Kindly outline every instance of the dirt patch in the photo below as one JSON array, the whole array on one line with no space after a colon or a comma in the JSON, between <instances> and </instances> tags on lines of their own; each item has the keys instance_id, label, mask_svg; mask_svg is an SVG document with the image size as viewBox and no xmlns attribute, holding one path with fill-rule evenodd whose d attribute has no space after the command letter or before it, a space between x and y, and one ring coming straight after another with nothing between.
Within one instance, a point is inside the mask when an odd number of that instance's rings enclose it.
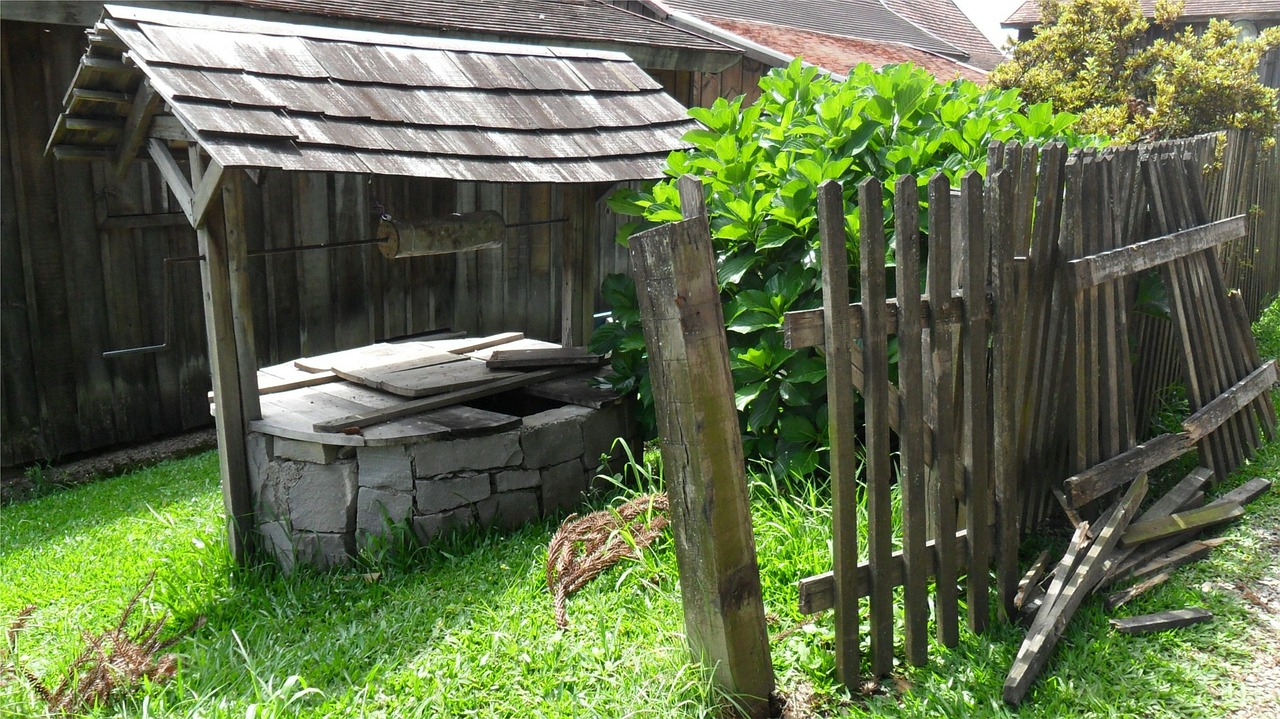
<instances>
[{"instance_id":1,"label":"dirt patch","mask_svg":"<svg viewBox=\"0 0 1280 719\"><path fill-rule=\"evenodd\" d=\"M1260 629L1254 638L1253 664L1246 669L1241 681L1247 702L1244 708L1231 714L1231 719L1262 719L1280 716L1280 564L1272 563L1262 578L1252 583L1240 583L1228 587L1248 604L1259 620ZM1280 527L1260 527L1257 532L1267 550L1273 556L1280 552Z\"/></svg>"},{"instance_id":2,"label":"dirt patch","mask_svg":"<svg viewBox=\"0 0 1280 719\"><path fill-rule=\"evenodd\" d=\"M143 467L150 466L165 460L189 456L217 446L215 429L206 429L140 445L111 451L52 467L41 467L31 471L7 470L0 484L0 496L5 504L20 501L48 492L52 488L63 488L82 484L95 479L114 476Z\"/></svg>"}]
</instances>

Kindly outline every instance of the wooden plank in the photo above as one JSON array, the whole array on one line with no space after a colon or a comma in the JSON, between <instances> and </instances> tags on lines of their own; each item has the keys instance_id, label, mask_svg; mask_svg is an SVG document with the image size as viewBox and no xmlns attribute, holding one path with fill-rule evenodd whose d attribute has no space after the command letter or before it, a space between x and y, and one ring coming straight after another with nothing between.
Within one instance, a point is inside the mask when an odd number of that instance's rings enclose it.
<instances>
[{"instance_id":1,"label":"wooden plank","mask_svg":"<svg viewBox=\"0 0 1280 719\"><path fill-rule=\"evenodd\" d=\"M927 662L929 606L926 547L928 521L924 453L924 384L922 376L923 352L921 333L907 332L899 335L898 386L903 401L899 436L899 481L902 499L902 529L906 577L904 583L904 644L908 660L917 667ZM916 178L903 174L895 184L895 267L897 295L903 323L911 328L922 324L920 306L920 245L918 212L919 202Z\"/></svg>"},{"instance_id":2,"label":"wooden plank","mask_svg":"<svg viewBox=\"0 0 1280 719\"><path fill-rule=\"evenodd\" d=\"M405 397L422 397L475 387L518 375L516 371L491 369L481 360L465 359L458 362L450 362L387 373L361 372L351 374L362 383Z\"/></svg>"},{"instance_id":3,"label":"wooden plank","mask_svg":"<svg viewBox=\"0 0 1280 719\"><path fill-rule=\"evenodd\" d=\"M1104 601L1104 608L1110 612L1122 606L1137 597L1164 583L1172 576L1172 571L1166 571L1155 574L1146 580L1124 590L1112 594Z\"/></svg>"},{"instance_id":4,"label":"wooden plank","mask_svg":"<svg viewBox=\"0 0 1280 719\"><path fill-rule=\"evenodd\" d=\"M591 353L585 348L577 347L564 347L552 349L501 350L493 352L486 362L487 366L493 369L520 369L556 366L598 366L604 361L604 356Z\"/></svg>"},{"instance_id":5,"label":"wooden plank","mask_svg":"<svg viewBox=\"0 0 1280 719\"><path fill-rule=\"evenodd\" d=\"M1244 304L1243 296L1238 290L1232 290L1228 297L1230 313L1230 320L1234 321L1233 343L1244 347L1246 360L1249 366L1258 367L1262 362L1251 330L1248 312ZM1275 405L1266 396L1259 396L1254 405L1260 415L1262 428L1269 441L1275 441L1277 421Z\"/></svg>"},{"instance_id":6,"label":"wooden plank","mask_svg":"<svg viewBox=\"0 0 1280 719\"><path fill-rule=\"evenodd\" d=\"M407 342L403 343L380 343L294 360L293 365L298 369L309 372L329 372L340 366L344 371L353 372L368 368L383 368L403 362L415 363L422 361L421 365L413 364L408 366L424 366L437 358L447 358L451 353L432 347L423 342Z\"/></svg>"},{"instance_id":7,"label":"wooden plank","mask_svg":"<svg viewBox=\"0 0 1280 719\"><path fill-rule=\"evenodd\" d=\"M828 366L827 381L833 514L832 556L834 573L839 579L834 582L836 678L848 687L857 687L860 669L860 642L858 598L854 590L858 555L857 532L857 477L859 466L854 428L856 424L856 402L853 393L851 319L854 314L849 303L849 259L846 241L843 189L838 182L827 180L818 187L818 216L821 246L825 335L831 341L824 343Z\"/></svg>"},{"instance_id":8,"label":"wooden plank","mask_svg":"<svg viewBox=\"0 0 1280 719\"><path fill-rule=\"evenodd\" d=\"M706 219L697 217L632 236L630 247L650 364L678 560L686 633L693 655L712 670L715 683L732 696L745 715L758 719L767 716L774 683L745 477L745 466L736 411L712 244ZM701 180L687 175L678 184L683 207L702 207Z\"/></svg>"},{"instance_id":9,"label":"wooden plank","mask_svg":"<svg viewBox=\"0 0 1280 719\"><path fill-rule=\"evenodd\" d=\"M962 329L964 402L963 420L967 430L964 452L969 468L969 490L967 498L967 527L986 528L990 523L988 498L991 491L991 424L987 349L988 345L988 325L986 317L986 294L989 257L983 212L982 179L977 172L969 172L961 180L960 219L967 256L963 263L966 270L962 291L966 314ZM969 627L978 634L986 629L989 619L989 595L990 535L984 531L970 538L966 587Z\"/></svg>"},{"instance_id":10,"label":"wooden plank","mask_svg":"<svg viewBox=\"0 0 1280 719\"><path fill-rule=\"evenodd\" d=\"M497 334L475 338L462 338L438 340L430 340L424 341L430 348L458 354L466 354L489 348L516 342L525 339L524 332L504 332Z\"/></svg>"},{"instance_id":11,"label":"wooden plank","mask_svg":"<svg viewBox=\"0 0 1280 719\"><path fill-rule=\"evenodd\" d=\"M1178 568L1203 559L1215 548L1226 542L1226 538L1219 537L1205 540L1194 540L1183 544L1134 566L1123 574L1122 578L1128 581L1144 579L1162 572L1171 572Z\"/></svg>"},{"instance_id":12,"label":"wooden plank","mask_svg":"<svg viewBox=\"0 0 1280 719\"><path fill-rule=\"evenodd\" d=\"M1135 524L1126 531L1123 540L1125 545L1131 546L1160 539L1192 530L1199 530L1237 518L1246 512L1240 504L1233 502L1211 503L1201 508L1172 514L1166 518L1151 520Z\"/></svg>"},{"instance_id":13,"label":"wooden plank","mask_svg":"<svg viewBox=\"0 0 1280 719\"><path fill-rule=\"evenodd\" d=\"M1028 597L1034 594L1045 575L1050 557L1049 550L1044 550L1033 562L1019 582L1018 591L1014 601L1015 607L1021 610L1027 603Z\"/></svg>"},{"instance_id":14,"label":"wooden plank","mask_svg":"<svg viewBox=\"0 0 1280 719\"><path fill-rule=\"evenodd\" d=\"M588 372L527 386L521 391L525 394L535 397L554 400L566 404L598 409L622 402L622 397L612 390L596 386L591 382L597 375L593 372Z\"/></svg>"},{"instance_id":15,"label":"wooden plank","mask_svg":"<svg viewBox=\"0 0 1280 719\"><path fill-rule=\"evenodd\" d=\"M929 331L932 369L936 390L935 434L930 453L933 457L929 504L932 508L930 534L934 538L955 536L957 528L956 486L963 484L963 464L959 450L962 440L962 429L958 414L963 398L957 370L958 357L958 334L949 323L934 320L930 324ZM952 227L950 185L945 175L940 173L929 180L929 232L928 283L930 298L938 301L939 305L952 305ZM956 647L959 641L958 596L958 567L963 558L945 544L937 550L935 621L938 642L948 647Z\"/></svg>"},{"instance_id":16,"label":"wooden plank","mask_svg":"<svg viewBox=\"0 0 1280 719\"><path fill-rule=\"evenodd\" d=\"M456 405L431 411L426 417L435 423L447 427L452 436L460 438L482 436L504 431L521 426L523 422L521 417L465 406Z\"/></svg>"},{"instance_id":17,"label":"wooden plank","mask_svg":"<svg viewBox=\"0 0 1280 719\"><path fill-rule=\"evenodd\" d=\"M313 355L341 349L336 343L334 324L330 252L325 251L299 252L296 261L299 319L299 331L303 355ZM293 186L293 222L295 237L304 238L306 244L329 245L331 234L331 179L326 173L296 172L286 176Z\"/></svg>"},{"instance_id":18,"label":"wooden plank","mask_svg":"<svg viewBox=\"0 0 1280 719\"><path fill-rule=\"evenodd\" d=\"M337 381L339 377L331 372L322 372L316 373L299 370L291 362L262 368L258 372L258 386L260 395L282 392L294 389Z\"/></svg>"},{"instance_id":19,"label":"wooden plank","mask_svg":"<svg viewBox=\"0 0 1280 719\"><path fill-rule=\"evenodd\" d=\"M801 579L797 584L798 596L798 609L802 614L811 615L833 608L835 604L835 584L833 572L826 572ZM850 590L857 599L870 596L872 580L870 561L862 561L856 565ZM892 553L887 579L894 586L901 585L904 575L904 562L901 550ZM949 550L962 559L959 569L964 570L963 559L966 555L968 544L968 530L959 530L955 536L953 547ZM930 575L936 570L936 558L941 551L937 546L936 540L930 540L925 544L930 550Z\"/></svg>"},{"instance_id":20,"label":"wooden plank","mask_svg":"<svg viewBox=\"0 0 1280 719\"><path fill-rule=\"evenodd\" d=\"M1071 477L1064 482L1068 498L1073 507L1081 507L1093 500L1147 472L1190 451L1193 446L1187 435L1179 433L1161 435Z\"/></svg>"},{"instance_id":21,"label":"wooden plank","mask_svg":"<svg viewBox=\"0 0 1280 719\"><path fill-rule=\"evenodd\" d=\"M1113 619L1109 622L1118 632L1126 634L1142 634L1189 626L1207 621L1213 618L1213 614L1207 610L1200 608L1186 608L1122 619Z\"/></svg>"},{"instance_id":22,"label":"wooden plank","mask_svg":"<svg viewBox=\"0 0 1280 719\"><path fill-rule=\"evenodd\" d=\"M1071 617L1101 578L1104 570L1104 560L1113 550L1138 508L1147 490L1147 478L1143 476L1131 484L1107 522L1071 574L1070 580L1057 593L1052 586L1022 644L1004 685L1003 699L1017 706L1025 697L1036 677L1047 661ZM1059 579L1055 576L1055 586Z\"/></svg>"},{"instance_id":23,"label":"wooden plank","mask_svg":"<svg viewBox=\"0 0 1280 719\"><path fill-rule=\"evenodd\" d=\"M351 432L376 424L500 393L567 374L569 370L558 368L525 373L521 373L471 388L440 394L402 403L386 409L357 414L333 420L314 423L313 428L315 432Z\"/></svg>"},{"instance_id":24,"label":"wooden plank","mask_svg":"<svg viewBox=\"0 0 1280 719\"><path fill-rule=\"evenodd\" d=\"M882 186L876 179L870 179L859 185L859 210L862 230L860 274L864 325L868 331L863 353L865 439L864 444L864 474L868 520L869 559L872 569L872 582L870 598L871 670L874 676L886 676L892 669L894 607L893 602L893 585L886 580L892 553L893 532L890 487L894 479L890 458L888 414L889 396L888 354L885 331L885 248Z\"/></svg>"},{"instance_id":25,"label":"wooden plank","mask_svg":"<svg viewBox=\"0 0 1280 719\"><path fill-rule=\"evenodd\" d=\"M1099 285L1152 269L1176 259L1197 253L1245 236L1246 232L1246 216L1238 215L1229 218L1169 234L1153 239L1071 260L1068 264L1069 280L1073 289L1082 289Z\"/></svg>"}]
</instances>

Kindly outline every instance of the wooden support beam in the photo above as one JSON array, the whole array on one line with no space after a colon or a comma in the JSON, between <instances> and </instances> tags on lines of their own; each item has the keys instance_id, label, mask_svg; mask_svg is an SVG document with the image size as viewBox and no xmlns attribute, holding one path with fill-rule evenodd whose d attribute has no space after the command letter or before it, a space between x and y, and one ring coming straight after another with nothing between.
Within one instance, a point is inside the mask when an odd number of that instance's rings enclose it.
<instances>
[{"instance_id":1,"label":"wooden support beam","mask_svg":"<svg viewBox=\"0 0 1280 719\"><path fill-rule=\"evenodd\" d=\"M1277 383L1277 368L1276 359L1271 359L1200 409L1182 423L1183 429L1192 442L1198 442L1253 402L1265 392L1269 391Z\"/></svg>"},{"instance_id":2,"label":"wooden support beam","mask_svg":"<svg viewBox=\"0 0 1280 719\"><path fill-rule=\"evenodd\" d=\"M1119 632L1127 634L1135 634L1148 633L1183 627L1208 621L1213 618L1213 614L1207 610L1200 608L1186 608L1123 619L1114 619L1110 620L1111 625Z\"/></svg>"},{"instance_id":3,"label":"wooden support beam","mask_svg":"<svg viewBox=\"0 0 1280 719\"><path fill-rule=\"evenodd\" d=\"M1184 433L1161 435L1103 462L1065 480L1066 493L1071 506L1078 508L1122 485L1192 450L1195 445Z\"/></svg>"},{"instance_id":4,"label":"wooden support beam","mask_svg":"<svg viewBox=\"0 0 1280 719\"><path fill-rule=\"evenodd\" d=\"M1141 272L1245 236L1246 232L1246 219L1244 214L1104 252L1073 260L1067 263L1072 291L1085 289Z\"/></svg>"},{"instance_id":5,"label":"wooden support beam","mask_svg":"<svg viewBox=\"0 0 1280 719\"><path fill-rule=\"evenodd\" d=\"M208 164L203 168L199 182L196 186L192 199L192 216L197 227L204 222L211 206L215 202L215 198L220 189L223 175L223 168L221 164L211 158ZM189 155L199 151L199 145L193 144L189 146Z\"/></svg>"},{"instance_id":6,"label":"wooden support beam","mask_svg":"<svg viewBox=\"0 0 1280 719\"><path fill-rule=\"evenodd\" d=\"M748 497L743 455L713 250L706 218L699 216L632 236L630 250L651 370L660 441L671 507L687 639L696 658L712 669L715 683L736 699L734 703L752 719L767 717L774 681ZM683 208L703 207L701 180L687 175L677 183Z\"/></svg>"},{"instance_id":7,"label":"wooden support beam","mask_svg":"<svg viewBox=\"0 0 1280 719\"><path fill-rule=\"evenodd\" d=\"M1035 594L1035 590L1045 575L1050 557L1049 550L1043 550L1019 582L1017 594L1014 599L1015 608L1022 609L1027 603L1027 599Z\"/></svg>"},{"instance_id":8,"label":"wooden support beam","mask_svg":"<svg viewBox=\"0 0 1280 719\"><path fill-rule=\"evenodd\" d=\"M126 176L131 165L143 143L147 138L147 134L153 118L163 106L163 99L154 89L149 81L143 80L135 93L120 141L117 145L114 158L115 170L118 178L122 179Z\"/></svg>"},{"instance_id":9,"label":"wooden support beam","mask_svg":"<svg viewBox=\"0 0 1280 719\"><path fill-rule=\"evenodd\" d=\"M798 595L798 610L804 615L814 614L835 607L835 585L833 572L825 572L802 579L797 583ZM870 562L864 561L857 564L854 575L852 589L855 599L870 596L872 574ZM903 554L900 550L892 553L886 580L891 585L901 584L904 574ZM969 545L967 529L956 532L954 548L959 558L958 569L962 572L967 570L967 557ZM928 570L930 577L936 572L937 556L936 540L929 540L926 544L929 559Z\"/></svg>"},{"instance_id":10,"label":"wooden support beam","mask_svg":"<svg viewBox=\"0 0 1280 719\"><path fill-rule=\"evenodd\" d=\"M1167 570L1158 573L1142 582L1122 591L1111 594L1104 602L1104 607L1108 612L1113 611L1139 596L1162 584L1172 576L1172 570Z\"/></svg>"},{"instance_id":11,"label":"wooden support beam","mask_svg":"<svg viewBox=\"0 0 1280 719\"><path fill-rule=\"evenodd\" d=\"M181 167L165 143L158 139L148 139L148 151L169 188L192 227L198 229L199 224L196 220L193 210L193 196L192 185L185 175Z\"/></svg>"},{"instance_id":12,"label":"wooden support beam","mask_svg":"<svg viewBox=\"0 0 1280 719\"><path fill-rule=\"evenodd\" d=\"M824 309L818 309L790 311L784 314L783 329L785 346L791 349L823 346L825 341L824 328ZM966 309L962 298L950 298L939 302L925 297L921 302L921 329L926 329L933 324L960 325ZM890 298L885 301L886 323L885 334L891 336L899 334L900 312L897 298ZM865 332L862 316L861 302L848 305L854 314L851 324L851 335L853 339L863 339ZM984 306L990 316L989 306Z\"/></svg>"}]
</instances>

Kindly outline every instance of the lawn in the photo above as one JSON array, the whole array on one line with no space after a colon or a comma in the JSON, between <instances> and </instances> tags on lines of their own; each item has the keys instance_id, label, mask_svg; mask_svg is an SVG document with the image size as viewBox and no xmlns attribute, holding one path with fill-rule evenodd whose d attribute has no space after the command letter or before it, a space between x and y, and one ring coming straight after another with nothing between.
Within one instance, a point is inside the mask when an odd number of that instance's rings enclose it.
<instances>
[{"instance_id":1,"label":"lawn","mask_svg":"<svg viewBox=\"0 0 1280 719\"><path fill-rule=\"evenodd\" d=\"M223 536L216 453L206 453L0 509L0 620L6 623L28 604L38 607L16 641L21 665L44 677L57 675L80 649L80 632L112 626L133 593L156 573L138 614L171 613L175 630L204 615L208 622L173 648L181 659L175 678L95 711L94 716L215 717L622 717L723 716L726 702L685 654L674 549L667 539L601 576L569 601L569 629L556 630L544 576L545 547L557 523L548 520L507 535L475 531L423 548L392 540L348 571L282 576L271 568L233 569ZM1024 631L996 623L986 636L963 634L956 650L933 646L927 668L903 667L877 691L851 698L834 686L830 612L809 620L796 612L795 580L828 569L829 495L824 486L795 479L787 493L766 477L753 479L753 512L776 668L783 690L821 714L892 716L1223 716L1251 701L1244 678L1262 653L1276 651L1275 617L1259 610L1253 590L1265 580L1280 583L1280 490L1274 489L1250 507L1249 515L1223 532L1231 541L1163 586L1120 610L1124 617L1194 604L1212 610L1214 622L1140 638L1111 632L1099 600L1086 602L1024 706L1013 712L999 700L1002 683ZM0 684L0 717L37 715L41 706L24 684L9 677ZM1280 443L1272 443L1249 465L1214 489L1222 493L1252 476L1280 477ZM1277 302L1256 328L1264 353L1280 352L1280 307ZM626 499L630 490L596 500L597 506Z\"/></svg>"}]
</instances>

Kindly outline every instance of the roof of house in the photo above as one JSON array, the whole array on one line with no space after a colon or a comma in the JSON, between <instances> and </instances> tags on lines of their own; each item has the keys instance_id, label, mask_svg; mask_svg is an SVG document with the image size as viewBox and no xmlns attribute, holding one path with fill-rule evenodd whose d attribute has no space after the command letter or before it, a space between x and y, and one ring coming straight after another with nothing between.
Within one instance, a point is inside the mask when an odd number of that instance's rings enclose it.
<instances>
[{"instance_id":1,"label":"roof of house","mask_svg":"<svg viewBox=\"0 0 1280 719\"><path fill-rule=\"evenodd\" d=\"M81 146L111 152L121 139L130 103L102 105L97 99L149 82L187 132L222 166L381 174L498 182L603 182L660 177L668 152L683 147L682 134L695 126L682 107L623 53L396 35L108 5L67 98L67 112L59 119L49 146ZM130 60L111 72L102 72L103 51L114 43ZM98 121L84 123L83 116L97 112Z\"/></svg>"},{"instance_id":2,"label":"roof of house","mask_svg":"<svg viewBox=\"0 0 1280 719\"><path fill-rule=\"evenodd\" d=\"M961 9L951 0L884 0L891 10L951 44L969 53L968 63L984 70L990 70L1004 60L1004 56Z\"/></svg>"},{"instance_id":3,"label":"roof of house","mask_svg":"<svg viewBox=\"0 0 1280 719\"><path fill-rule=\"evenodd\" d=\"M881 42L897 43L961 60L967 60L970 53L919 27L891 10L878 0L793 0L789 2L777 2L773 0L662 0L663 4L708 20L723 19L777 25L813 32Z\"/></svg>"},{"instance_id":4,"label":"roof of house","mask_svg":"<svg viewBox=\"0 0 1280 719\"><path fill-rule=\"evenodd\" d=\"M780 27L768 24L711 17L709 21L726 30L758 44L766 46L795 57L801 57L807 62L834 73L847 74L850 69L865 61L878 68L893 63L910 62L922 67L942 81L959 77L977 82L985 82L985 75L982 71L960 62L898 43L878 42L793 28Z\"/></svg>"},{"instance_id":5,"label":"roof of house","mask_svg":"<svg viewBox=\"0 0 1280 719\"><path fill-rule=\"evenodd\" d=\"M1210 18L1223 18L1231 20L1250 19L1280 19L1280 3L1275 0L1185 0L1181 18L1188 22L1197 21L1205 21ZM1018 28L1030 28L1040 21L1040 11L1039 0L1027 0L1002 23L1003 27ZM1155 0L1139 0L1145 17L1153 17Z\"/></svg>"}]
</instances>

